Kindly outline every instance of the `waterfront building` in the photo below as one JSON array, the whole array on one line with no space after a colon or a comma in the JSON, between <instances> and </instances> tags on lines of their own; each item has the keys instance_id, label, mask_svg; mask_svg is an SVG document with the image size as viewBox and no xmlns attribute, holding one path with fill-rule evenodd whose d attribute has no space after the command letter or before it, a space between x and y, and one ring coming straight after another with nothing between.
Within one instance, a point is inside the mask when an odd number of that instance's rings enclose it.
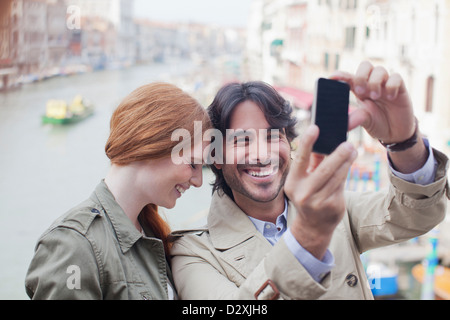
<instances>
[{"instance_id":1,"label":"waterfront building","mask_svg":"<svg viewBox=\"0 0 450 320\"><path fill-rule=\"evenodd\" d=\"M288 86L312 94L316 78L329 76L336 69L354 72L361 61L368 60L375 64L385 66L390 72L395 71L402 75L414 102L415 112L420 119L422 132L431 138L436 147L450 154L450 92L448 88L450 81L450 63L447 58L450 54L450 42L448 36L450 29L450 0L266 0L259 0L260 8L258 13L253 13L253 17L262 16L249 20L249 30L256 30L260 34L248 36L247 52L249 72L260 70L253 74L275 85ZM261 27L256 26L260 22Z\"/></svg>"}]
</instances>

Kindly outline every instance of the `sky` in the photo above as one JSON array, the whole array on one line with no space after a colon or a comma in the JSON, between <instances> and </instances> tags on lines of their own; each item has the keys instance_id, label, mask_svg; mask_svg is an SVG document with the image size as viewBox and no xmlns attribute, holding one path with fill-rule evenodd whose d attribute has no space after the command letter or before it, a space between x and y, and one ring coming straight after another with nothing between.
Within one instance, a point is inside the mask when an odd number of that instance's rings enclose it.
<instances>
[{"instance_id":1,"label":"sky","mask_svg":"<svg viewBox=\"0 0 450 320\"><path fill-rule=\"evenodd\" d=\"M152 20L164 22L197 22L209 24L216 24L222 26L246 27L250 6L252 0L135 0L135 16L139 18L148 18Z\"/></svg>"}]
</instances>

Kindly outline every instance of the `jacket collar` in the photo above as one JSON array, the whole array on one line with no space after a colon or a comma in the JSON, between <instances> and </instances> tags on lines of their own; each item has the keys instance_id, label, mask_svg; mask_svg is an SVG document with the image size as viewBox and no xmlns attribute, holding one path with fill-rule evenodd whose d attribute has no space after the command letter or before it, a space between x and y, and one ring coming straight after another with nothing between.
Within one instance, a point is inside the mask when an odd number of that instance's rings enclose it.
<instances>
[{"instance_id":1,"label":"jacket collar","mask_svg":"<svg viewBox=\"0 0 450 320\"><path fill-rule=\"evenodd\" d=\"M125 253L135 244L137 240L143 237L143 236L135 227L123 210L116 201L113 195L103 180L97 185L92 197L97 198L103 208L104 211L111 222L113 228L123 253Z\"/></svg>"},{"instance_id":2,"label":"jacket collar","mask_svg":"<svg viewBox=\"0 0 450 320\"><path fill-rule=\"evenodd\" d=\"M237 245L255 236L261 237L263 238L262 234L257 230L255 226L248 217L236 204L230 197L225 194L216 191L213 195L207 220L208 222L208 227L212 243L216 249L228 249ZM295 210L292 204L288 201L287 225L290 226L296 214Z\"/></svg>"}]
</instances>

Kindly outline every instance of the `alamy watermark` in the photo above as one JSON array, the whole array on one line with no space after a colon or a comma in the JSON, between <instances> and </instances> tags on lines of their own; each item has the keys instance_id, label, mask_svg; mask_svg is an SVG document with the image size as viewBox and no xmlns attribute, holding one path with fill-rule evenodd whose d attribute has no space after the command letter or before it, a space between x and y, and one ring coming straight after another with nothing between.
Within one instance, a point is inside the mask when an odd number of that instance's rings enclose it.
<instances>
[{"instance_id":1,"label":"alamy watermark","mask_svg":"<svg viewBox=\"0 0 450 320\"><path fill-rule=\"evenodd\" d=\"M81 288L81 270L79 266L77 265L71 265L67 267L66 272L67 274L71 274L69 275L66 281L66 285L69 290L80 290Z\"/></svg>"},{"instance_id":2,"label":"alamy watermark","mask_svg":"<svg viewBox=\"0 0 450 320\"><path fill-rule=\"evenodd\" d=\"M77 30L81 29L81 9L79 6L73 5L69 5L71 6L68 6L66 11L67 15L66 20L66 27L70 30Z\"/></svg>"},{"instance_id":3,"label":"alamy watermark","mask_svg":"<svg viewBox=\"0 0 450 320\"><path fill-rule=\"evenodd\" d=\"M172 149L171 156L173 164L180 164L185 163L187 159L194 159L194 164L245 164L278 165L279 160L280 136L280 129L249 129L245 130L239 129L227 129L225 137L219 129L208 129L202 134L202 121L194 121L194 137L192 137L189 131L185 129L177 129L172 132L171 140L180 142ZM209 142L209 145L204 148L203 142Z\"/></svg>"}]
</instances>

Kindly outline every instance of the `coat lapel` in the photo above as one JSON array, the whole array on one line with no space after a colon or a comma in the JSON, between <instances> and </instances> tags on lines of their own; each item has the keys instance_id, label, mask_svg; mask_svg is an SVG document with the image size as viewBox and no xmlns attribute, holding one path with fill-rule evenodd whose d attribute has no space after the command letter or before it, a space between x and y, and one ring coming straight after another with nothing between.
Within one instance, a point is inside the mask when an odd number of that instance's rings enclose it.
<instances>
[{"instance_id":1,"label":"coat lapel","mask_svg":"<svg viewBox=\"0 0 450 320\"><path fill-rule=\"evenodd\" d=\"M100 202L112 225L121 249L124 254L129 251L132 246L142 237L142 234L136 229L131 221L120 206L116 201L113 194L111 192L104 181L103 179L95 190L91 197L93 201Z\"/></svg>"},{"instance_id":2,"label":"coat lapel","mask_svg":"<svg viewBox=\"0 0 450 320\"><path fill-rule=\"evenodd\" d=\"M261 261L266 253L273 247L256 228L245 213L225 194L220 195L216 191L213 196L208 217L208 228L212 244L220 253L220 258L237 271L241 277L246 278Z\"/></svg>"}]
</instances>

